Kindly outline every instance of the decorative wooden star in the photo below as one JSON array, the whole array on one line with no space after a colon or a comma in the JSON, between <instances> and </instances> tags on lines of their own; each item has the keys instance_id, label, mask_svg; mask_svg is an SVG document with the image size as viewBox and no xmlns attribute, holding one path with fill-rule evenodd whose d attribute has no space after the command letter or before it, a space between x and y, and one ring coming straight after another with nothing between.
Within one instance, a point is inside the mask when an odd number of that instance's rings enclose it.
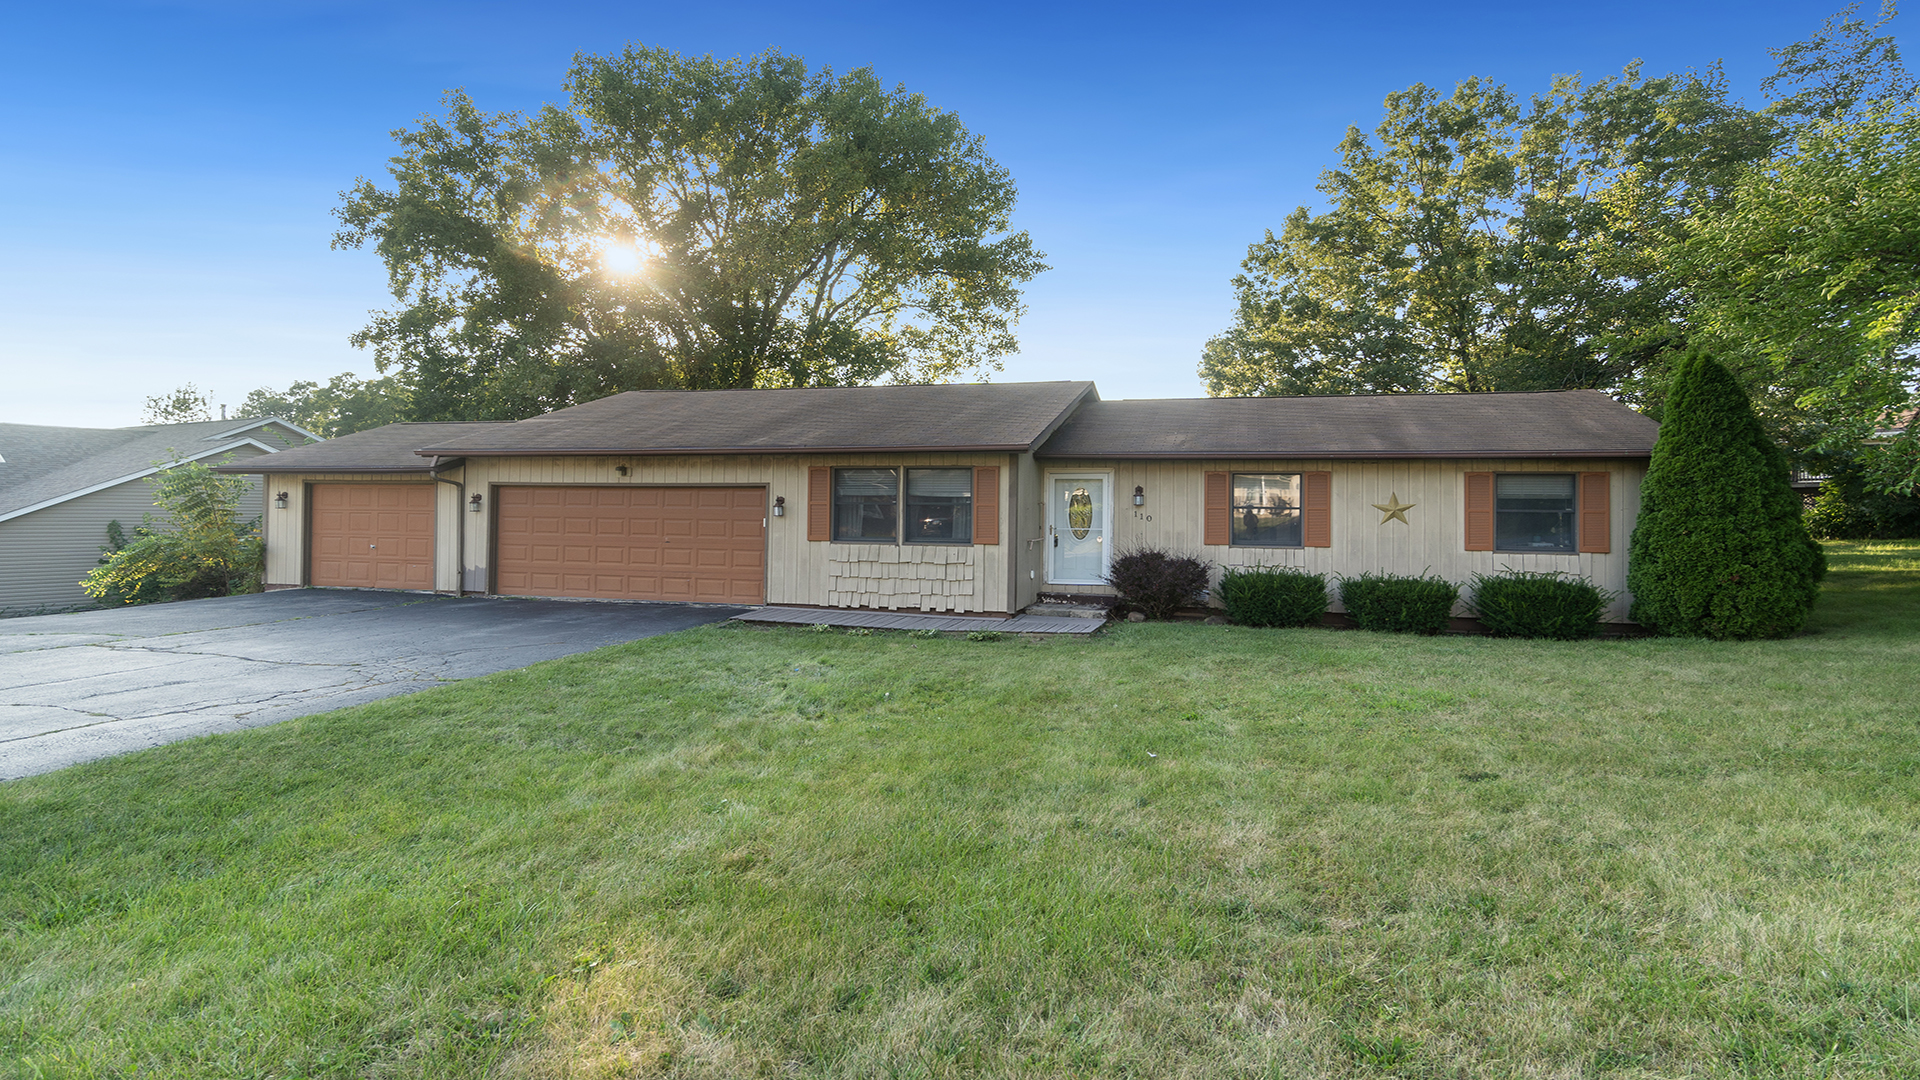
<instances>
[{"instance_id":1,"label":"decorative wooden star","mask_svg":"<svg viewBox=\"0 0 1920 1080\"><path fill-rule=\"evenodd\" d=\"M1396 491L1390 494L1390 502L1386 504L1371 504L1384 513L1380 524L1396 519L1404 523L1410 524L1406 516L1406 511L1417 505L1412 503L1401 504Z\"/></svg>"}]
</instances>

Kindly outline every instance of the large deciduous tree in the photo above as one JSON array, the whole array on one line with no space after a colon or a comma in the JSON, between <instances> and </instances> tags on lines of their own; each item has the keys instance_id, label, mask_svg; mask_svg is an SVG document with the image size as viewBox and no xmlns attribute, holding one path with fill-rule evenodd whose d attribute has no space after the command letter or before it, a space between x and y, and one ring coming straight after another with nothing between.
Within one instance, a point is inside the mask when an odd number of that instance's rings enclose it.
<instances>
[{"instance_id":1,"label":"large deciduous tree","mask_svg":"<svg viewBox=\"0 0 1920 1080\"><path fill-rule=\"evenodd\" d=\"M769 387L936 380L995 367L1014 348L1021 284L1046 268L1026 233L1009 231L1015 184L956 117L859 69L840 76L774 50L748 59L693 58L637 44L616 55L577 57L566 85L569 100L527 116L483 113L463 92L448 95L445 114L398 132L389 188L364 179L345 195L337 246L373 244L387 266L397 307L377 315L354 340L412 383L415 419L517 417L627 389Z\"/></svg>"},{"instance_id":2,"label":"large deciduous tree","mask_svg":"<svg viewBox=\"0 0 1920 1080\"><path fill-rule=\"evenodd\" d=\"M1854 486L1899 496L1920 493L1920 433L1912 422L1920 399L1920 89L1902 63L1892 36L1878 33L1893 16L1891 5L1870 25L1850 5L1809 41L1775 51L1781 70L1764 85L1776 99L1770 111L1793 120L1781 154L1746 171L1717 212L1699 217L1673 253L1673 266L1689 281L1697 326L1735 366L1772 428Z\"/></svg>"},{"instance_id":3,"label":"large deciduous tree","mask_svg":"<svg viewBox=\"0 0 1920 1080\"><path fill-rule=\"evenodd\" d=\"M292 422L327 439L408 419L411 414L411 388L398 374L364 380L350 373L342 373L323 384L302 380L293 382L285 392L266 387L253 390L241 404L235 418L275 417Z\"/></svg>"},{"instance_id":4,"label":"large deciduous tree","mask_svg":"<svg viewBox=\"0 0 1920 1080\"><path fill-rule=\"evenodd\" d=\"M1387 96L1385 117L1371 135L1352 127L1339 149L1341 163L1320 178L1330 206L1318 213L1299 207L1280 232L1251 247L1236 286L1236 322L1207 345L1200 371L1211 393L1239 395L1630 387L1651 359L1684 338L1684 293L1663 269L1661 253L1689 214L1718 197L1746 163L1766 157L1774 143L1773 123L1732 103L1719 71L1645 79L1636 64L1612 79L1558 78L1549 92L1524 103L1503 87L1471 78L1446 96L1422 84Z\"/></svg>"},{"instance_id":5,"label":"large deciduous tree","mask_svg":"<svg viewBox=\"0 0 1920 1080\"><path fill-rule=\"evenodd\" d=\"M1448 97L1421 85L1387 97L1385 118L1371 135L1350 128L1338 167L1322 174L1326 210L1296 209L1280 233L1252 246L1236 284L1238 317L1205 351L1200 371L1212 394L1602 388L1658 413L1671 358L1689 343L1707 341L1742 374L1777 433L1824 424L1830 446L1899 408L1888 386L1912 380L1902 303L1904 224L1912 222L1912 123L1901 110L1915 89L1884 26L1894 13L1890 3L1871 25L1850 4L1806 41L1772 51L1778 67L1762 85L1773 104L1755 112L1730 99L1720 71L1645 79L1637 66L1593 84L1568 76L1525 104L1500 86L1468 79ZM1837 424L1838 400L1850 402L1850 426Z\"/></svg>"},{"instance_id":6,"label":"large deciduous tree","mask_svg":"<svg viewBox=\"0 0 1920 1080\"><path fill-rule=\"evenodd\" d=\"M190 382L167 394L152 396L145 399L141 424L161 425L212 420L211 399Z\"/></svg>"},{"instance_id":7,"label":"large deciduous tree","mask_svg":"<svg viewBox=\"0 0 1920 1080\"><path fill-rule=\"evenodd\" d=\"M1798 437L1794 441L1846 457L1898 417L1913 438L1910 423L1920 381L1920 114L1908 108L1896 114L1820 124L1800 136L1794 153L1745 177L1725 211L1700 222L1677 260L1692 273L1698 312L1706 330L1742 357L1746 381L1761 392L1763 406ZM1920 464L1908 451L1903 475L1887 477L1892 487L1911 491L1920 481ZM1897 443L1878 452L1881 457L1901 456Z\"/></svg>"}]
</instances>

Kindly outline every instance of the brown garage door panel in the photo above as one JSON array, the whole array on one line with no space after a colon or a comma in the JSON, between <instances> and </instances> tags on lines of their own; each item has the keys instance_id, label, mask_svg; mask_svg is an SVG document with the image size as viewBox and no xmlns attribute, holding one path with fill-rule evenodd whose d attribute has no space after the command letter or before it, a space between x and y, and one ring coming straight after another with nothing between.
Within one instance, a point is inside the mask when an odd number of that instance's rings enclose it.
<instances>
[{"instance_id":1,"label":"brown garage door panel","mask_svg":"<svg viewBox=\"0 0 1920 1080\"><path fill-rule=\"evenodd\" d=\"M763 603L765 572L765 491L761 488L633 487L506 487L497 490L496 589L502 594L739 603Z\"/></svg>"},{"instance_id":2,"label":"brown garage door panel","mask_svg":"<svg viewBox=\"0 0 1920 1080\"><path fill-rule=\"evenodd\" d=\"M312 585L427 590L433 588L434 485L428 484L330 484L312 484L311 557L309 579Z\"/></svg>"}]
</instances>

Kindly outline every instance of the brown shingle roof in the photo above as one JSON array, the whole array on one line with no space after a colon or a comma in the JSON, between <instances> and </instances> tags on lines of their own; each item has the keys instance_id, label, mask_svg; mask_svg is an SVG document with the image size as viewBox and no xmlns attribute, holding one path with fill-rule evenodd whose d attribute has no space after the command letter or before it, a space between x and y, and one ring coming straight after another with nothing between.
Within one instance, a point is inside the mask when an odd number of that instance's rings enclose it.
<instances>
[{"instance_id":1,"label":"brown shingle roof","mask_svg":"<svg viewBox=\"0 0 1920 1080\"><path fill-rule=\"evenodd\" d=\"M1031 383L919 385L763 390L677 391L631 391L511 424L454 433L420 445L419 453L447 455L740 453L943 450L1028 450L1042 440L1081 398L1095 395L1091 381Z\"/></svg>"},{"instance_id":2,"label":"brown shingle roof","mask_svg":"<svg viewBox=\"0 0 1920 1080\"><path fill-rule=\"evenodd\" d=\"M1655 422L1595 390L1557 392L1093 401L1079 410L1036 453L1046 458L1275 457L1326 458L1427 457L1648 457L1659 429Z\"/></svg>"},{"instance_id":3,"label":"brown shingle roof","mask_svg":"<svg viewBox=\"0 0 1920 1080\"><path fill-rule=\"evenodd\" d=\"M468 431L513 426L505 422L425 422L392 424L216 468L216 472L231 473L428 472L433 462L414 453L420 446Z\"/></svg>"}]
</instances>

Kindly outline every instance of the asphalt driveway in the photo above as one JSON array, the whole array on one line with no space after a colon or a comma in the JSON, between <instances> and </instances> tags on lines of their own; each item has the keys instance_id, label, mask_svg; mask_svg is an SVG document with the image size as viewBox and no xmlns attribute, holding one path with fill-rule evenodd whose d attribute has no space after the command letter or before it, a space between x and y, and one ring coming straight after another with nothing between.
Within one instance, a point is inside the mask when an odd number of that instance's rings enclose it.
<instances>
[{"instance_id":1,"label":"asphalt driveway","mask_svg":"<svg viewBox=\"0 0 1920 1080\"><path fill-rule=\"evenodd\" d=\"M293 590L114 610L0 620L0 781L196 736L264 725L729 618L747 609L721 606L444 597L382 592Z\"/></svg>"}]
</instances>

